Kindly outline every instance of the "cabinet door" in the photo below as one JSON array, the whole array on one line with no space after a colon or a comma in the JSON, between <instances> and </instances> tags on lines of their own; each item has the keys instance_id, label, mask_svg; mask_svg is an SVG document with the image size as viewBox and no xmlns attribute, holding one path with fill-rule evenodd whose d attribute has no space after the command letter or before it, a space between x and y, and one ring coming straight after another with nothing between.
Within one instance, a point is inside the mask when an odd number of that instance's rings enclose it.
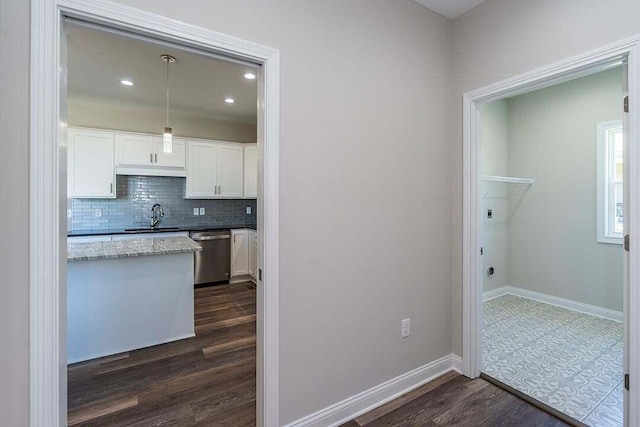
<instances>
[{"instance_id":1,"label":"cabinet door","mask_svg":"<svg viewBox=\"0 0 640 427\"><path fill-rule=\"evenodd\" d=\"M184 168L186 159L185 140L180 138L173 138L172 149L172 153L164 153L163 148L163 142L161 137L155 138L154 161L154 165L160 167L175 167Z\"/></svg>"},{"instance_id":2,"label":"cabinet door","mask_svg":"<svg viewBox=\"0 0 640 427\"><path fill-rule=\"evenodd\" d=\"M249 237L249 256L248 269L251 276L255 278L257 275L257 232L252 230L248 233Z\"/></svg>"},{"instance_id":3,"label":"cabinet door","mask_svg":"<svg viewBox=\"0 0 640 427\"><path fill-rule=\"evenodd\" d=\"M231 244L232 248L231 255L231 277L248 274L248 259L249 249L248 234L247 230L232 230L232 240Z\"/></svg>"},{"instance_id":4,"label":"cabinet door","mask_svg":"<svg viewBox=\"0 0 640 427\"><path fill-rule=\"evenodd\" d=\"M258 162L258 151L257 146L244 147L244 198L257 198Z\"/></svg>"},{"instance_id":5,"label":"cabinet door","mask_svg":"<svg viewBox=\"0 0 640 427\"><path fill-rule=\"evenodd\" d=\"M68 152L68 198L116 198L115 179L114 148L114 137L113 133L106 131L69 129L67 134Z\"/></svg>"},{"instance_id":6,"label":"cabinet door","mask_svg":"<svg viewBox=\"0 0 640 427\"><path fill-rule=\"evenodd\" d=\"M243 198L243 186L244 176L243 172L244 156L244 150L243 146L218 145L218 167L217 174L218 196L229 198Z\"/></svg>"},{"instance_id":7,"label":"cabinet door","mask_svg":"<svg viewBox=\"0 0 640 427\"><path fill-rule=\"evenodd\" d=\"M195 141L188 141L187 145L188 157L187 165L186 194L186 198L214 198L216 195L217 177L216 170L218 151L217 146L211 143Z\"/></svg>"},{"instance_id":8,"label":"cabinet door","mask_svg":"<svg viewBox=\"0 0 640 427\"><path fill-rule=\"evenodd\" d=\"M118 165L139 166L154 166L154 158L155 140L156 136L150 135L145 135L118 133L116 136L116 160Z\"/></svg>"}]
</instances>

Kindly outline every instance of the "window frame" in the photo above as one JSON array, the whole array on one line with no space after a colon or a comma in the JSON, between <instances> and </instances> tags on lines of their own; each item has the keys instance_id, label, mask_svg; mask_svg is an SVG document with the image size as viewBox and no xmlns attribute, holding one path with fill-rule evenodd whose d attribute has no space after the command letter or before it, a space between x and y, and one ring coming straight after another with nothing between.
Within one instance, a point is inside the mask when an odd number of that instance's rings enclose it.
<instances>
[{"instance_id":1,"label":"window frame","mask_svg":"<svg viewBox=\"0 0 640 427\"><path fill-rule=\"evenodd\" d=\"M613 139L609 137L610 133L618 130L622 131L623 125L622 120L615 120L606 122L598 123L597 128L597 204L597 243L617 244L622 245L623 241L623 233L617 233L611 230L611 203L615 204L615 188L620 182L610 180L612 163L615 162L612 144Z\"/></svg>"}]
</instances>

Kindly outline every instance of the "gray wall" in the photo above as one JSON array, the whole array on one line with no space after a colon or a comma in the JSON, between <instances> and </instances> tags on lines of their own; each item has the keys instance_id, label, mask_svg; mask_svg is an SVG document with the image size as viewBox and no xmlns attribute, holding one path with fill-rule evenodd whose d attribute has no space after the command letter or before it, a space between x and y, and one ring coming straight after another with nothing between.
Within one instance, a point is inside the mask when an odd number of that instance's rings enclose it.
<instances>
[{"instance_id":1,"label":"gray wall","mask_svg":"<svg viewBox=\"0 0 640 427\"><path fill-rule=\"evenodd\" d=\"M27 426L29 418L29 353L28 349L29 331L29 268L28 263L29 201L29 38L30 2L18 0L0 0L0 127L2 134L0 141L0 198L2 205L0 213L0 293L0 419L4 426Z\"/></svg>"},{"instance_id":2,"label":"gray wall","mask_svg":"<svg viewBox=\"0 0 640 427\"><path fill-rule=\"evenodd\" d=\"M165 125L166 115L165 110L144 106L118 103L118 102L95 99L88 100L68 99L68 122L69 126L89 127L156 134L160 133ZM176 136L239 142L256 142L257 136L257 129L255 124L237 122L199 117L177 113L172 113L172 125Z\"/></svg>"},{"instance_id":3,"label":"gray wall","mask_svg":"<svg viewBox=\"0 0 640 427\"><path fill-rule=\"evenodd\" d=\"M623 284L622 246L596 242L596 189L597 123L622 119L622 70L618 68L608 71L509 99L509 175L519 177L534 177L536 181L524 199L509 227L509 277L510 285L622 312Z\"/></svg>"},{"instance_id":4,"label":"gray wall","mask_svg":"<svg viewBox=\"0 0 640 427\"><path fill-rule=\"evenodd\" d=\"M509 285L508 241L509 235L508 200L508 188L503 185L496 185L490 182L483 182L482 189L483 197L483 244L484 250L483 261L484 271L483 290L486 291ZM506 98L483 105L481 110L482 124L482 175L509 176L508 163L509 150L508 139L509 130L508 111L508 104ZM491 276L486 273L489 267L494 267L495 273ZM488 219L487 212L490 208L492 212L492 218Z\"/></svg>"},{"instance_id":5,"label":"gray wall","mask_svg":"<svg viewBox=\"0 0 640 427\"><path fill-rule=\"evenodd\" d=\"M169 0L122 2L177 19L281 49L281 80L280 319L280 385L281 421L285 424L444 356L451 351L450 187L452 179L448 168L450 128L450 21L409 0L330 0L326 1L274 0L194 0L186 4ZM412 338L400 339L401 319L412 317Z\"/></svg>"},{"instance_id":6,"label":"gray wall","mask_svg":"<svg viewBox=\"0 0 640 427\"><path fill-rule=\"evenodd\" d=\"M117 175L116 184L117 199L72 199L72 220L71 229L75 231L150 227L150 208L156 203L161 203L165 215L161 220L160 227L187 226L251 225L256 223L256 200L202 200L184 199L185 189L185 178L173 177L158 177ZM205 215L193 216L193 208L205 208ZM95 209L102 209L102 218L95 217ZM251 214L246 214L246 207L251 207Z\"/></svg>"},{"instance_id":7,"label":"gray wall","mask_svg":"<svg viewBox=\"0 0 640 427\"><path fill-rule=\"evenodd\" d=\"M560 2L553 0L487 0L483 4L453 21L453 41L455 84L454 89L454 132L451 174L454 180L452 192L453 214L453 257L452 270L454 286L453 348L456 354L462 354L462 138L462 94L466 92L605 45L640 33L640 2L633 0L613 0L604 2L584 0L564 0Z\"/></svg>"},{"instance_id":8,"label":"gray wall","mask_svg":"<svg viewBox=\"0 0 640 427\"><path fill-rule=\"evenodd\" d=\"M192 0L188 2L127 0L128 4L200 26L281 49L281 89L280 310L281 422L289 422L451 353L451 228L450 119L451 104L450 21L409 0L302 1L298 0ZM2 332L1 341L12 350L4 366L21 386L26 382L27 349L26 252L9 254L11 269L22 269L9 286L10 323L20 322L20 328ZM25 147L20 148L10 171L12 200L25 200L28 195L28 164ZM28 104L26 87L19 87L29 73L27 63L8 54L18 72L11 84L23 89L10 104L25 122ZM1 404L26 418L27 396L9 380L0 386L13 394ZM28 231L26 209L15 210L7 219L17 230L10 243L20 251ZM27 53L28 16L11 16L10 27L20 34L18 57ZM412 317L412 336L408 339L400 339L401 318ZM24 133L12 139L12 144L27 144Z\"/></svg>"}]
</instances>

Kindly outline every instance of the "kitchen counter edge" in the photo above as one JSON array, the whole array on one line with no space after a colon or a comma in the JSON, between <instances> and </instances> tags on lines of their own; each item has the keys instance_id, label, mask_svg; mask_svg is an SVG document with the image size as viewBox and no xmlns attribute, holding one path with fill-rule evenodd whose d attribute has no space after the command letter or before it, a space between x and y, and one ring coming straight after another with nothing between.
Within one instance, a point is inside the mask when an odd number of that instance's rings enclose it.
<instances>
[{"instance_id":1,"label":"kitchen counter edge","mask_svg":"<svg viewBox=\"0 0 640 427\"><path fill-rule=\"evenodd\" d=\"M209 226L193 226L179 227L168 229L163 229L156 231L125 231L125 229L106 229L67 231L67 237L81 237L90 236L113 235L133 235L137 234L144 235L152 235L165 232L196 232L217 231L243 229L248 229L257 230L256 224L245 224L241 225L231 225Z\"/></svg>"}]
</instances>

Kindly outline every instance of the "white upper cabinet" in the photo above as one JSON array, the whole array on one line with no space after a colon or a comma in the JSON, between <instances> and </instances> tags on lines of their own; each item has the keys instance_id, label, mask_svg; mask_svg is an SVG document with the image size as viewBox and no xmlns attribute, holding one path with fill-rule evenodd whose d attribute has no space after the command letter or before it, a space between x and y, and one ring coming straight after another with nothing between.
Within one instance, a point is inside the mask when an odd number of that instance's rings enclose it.
<instances>
[{"instance_id":1,"label":"white upper cabinet","mask_svg":"<svg viewBox=\"0 0 640 427\"><path fill-rule=\"evenodd\" d=\"M153 156L155 149L155 136L151 135L137 134L118 133L115 135L116 145L116 160L118 166L150 166L154 165Z\"/></svg>"},{"instance_id":2,"label":"white upper cabinet","mask_svg":"<svg viewBox=\"0 0 640 427\"><path fill-rule=\"evenodd\" d=\"M217 196L217 175L218 151L217 146L208 142L194 141L188 141L188 158L186 188L186 198L213 198Z\"/></svg>"},{"instance_id":3,"label":"white upper cabinet","mask_svg":"<svg viewBox=\"0 0 640 427\"><path fill-rule=\"evenodd\" d=\"M164 153L162 137L158 135L116 132L115 136L116 146L116 159L117 173L124 175L178 176L186 176L185 164L186 146L185 140L181 138L174 138L173 142L172 153Z\"/></svg>"},{"instance_id":4,"label":"white upper cabinet","mask_svg":"<svg viewBox=\"0 0 640 427\"><path fill-rule=\"evenodd\" d=\"M83 129L69 128L67 132L68 156L68 198L116 198L116 176L114 162L115 151L114 146L114 136L112 132L106 131Z\"/></svg>"},{"instance_id":5,"label":"white upper cabinet","mask_svg":"<svg viewBox=\"0 0 640 427\"><path fill-rule=\"evenodd\" d=\"M155 166L164 167L170 167L185 168L186 162L186 143L185 139L173 137L172 149L172 153L164 153L163 148L163 143L162 138L159 137L155 142L154 158Z\"/></svg>"},{"instance_id":6,"label":"white upper cabinet","mask_svg":"<svg viewBox=\"0 0 640 427\"><path fill-rule=\"evenodd\" d=\"M204 199L227 198L243 198L244 178L243 168L244 162L244 152L243 145L201 140L187 140L187 167L186 198Z\"/></svg>"},{"instance_id":7,"label":"white upper cabinet","mask_svg":"<svg viewBox=\"0 0 640 427\"><path fill-rule=\"evenodd\" d=\"M173 138L172 153L164 153L161 135L146 134L112 130L104 130L84 128L69 128L69 166L68 189L69 197L82 198L115 198L115 175L169 176L186 177L186 198L201 199L232 199L253 198L257 197L257 183L258 153L256 145L196 139Z\"/></svg>"},{"instance_id":8,"label":"white upper cabinet","mask_svg":"<svg viewBox=\"0 0 640 427\"><path fill-rule=\"evenodd\" d=\"M244 198L257 198L258 158L258 151L257 147L254 143L252 146L245 146L244 151Z\"/></svg>"},{"instance_id":9,"label":"white upper cabinet","mask_svg":"<svg viewBox=\"0 0 640 427\"><path fill-rule=\"evenodd\" d=\"M219 145L218 150L217 182L218 186L218 196L230 198L243 198L244 177L243 173L244 155L244 151L243 146Z\"/></svg>"}]
</instances>

